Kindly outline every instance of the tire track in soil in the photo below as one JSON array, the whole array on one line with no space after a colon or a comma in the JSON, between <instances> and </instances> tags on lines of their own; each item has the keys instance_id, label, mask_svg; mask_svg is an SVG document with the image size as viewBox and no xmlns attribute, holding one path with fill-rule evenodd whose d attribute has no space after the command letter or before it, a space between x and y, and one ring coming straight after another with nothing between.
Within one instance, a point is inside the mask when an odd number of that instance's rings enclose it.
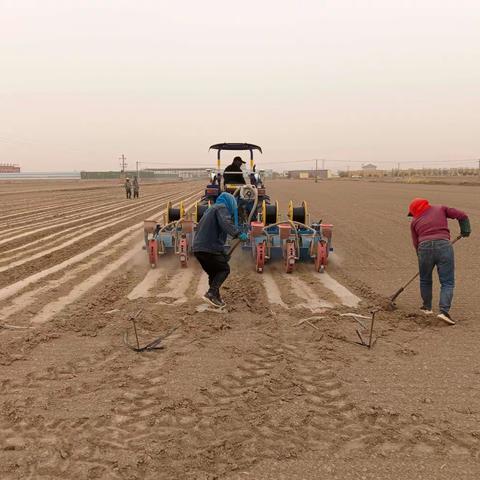
<instances>
[{"instance_id":1,"label":"tire track in soil","mask_svg":"<svg viewBox=\"0 0 480 480\"><path fill-rule=\"evenodd\" d=\"M304 338L304 334L287 326L285 314L274 329L271 324L249 330L249 347L237 359L234 366L225 370L220 379L204 386L196 399L172 400L165 388L164 365L173 362L178 353L190 351L192 342L198 338L194 330L188 335L179 335L163 356L154 360L148 355L136 356L133 368L123 352L110 348L93 356L82 357L26 375L24 380L14 378L0 383L2 393L8 393L9 400L3 402L0 412L0 463L10 469L17 465L14 478L189 478L211 478L246 469L263 459L284 460L309 451L348 458L353 455L387 457L391 455L465 455L479 458L478 439L418 419L413 421L380 409L363 410L349 401L334 371L324 359L324 343ZM54 394L57 407L67 401L99 403L100 411L89 411L74 417L52 418L48 411L41 415L42 405L47 405ZM257 277L249 289L258 293L262 281ZM236 274L232 280L234 291L243 279ZM130 282L124 289L126 294L133 288ZM101 399L109 395L107 409ZM192 280L188 291L195 290ZM180 307L168 307L172 313ZM37 410L29 415L32 405Z\"/></svg>"},{"instance_id":2,"label":"tire track in soil","mask_svg":"<svg viewBox=\"0 0 480 480\"><path fill-rule=\"evenodd\" d=\"M166 363L173 369L177 356L189 352L200 343L196 330L209 321L206 315L197 317L188 333L178 337L161 356L139 355L132 358L115 348L89 356L71 356L73 361L0 381L1 403L0 418L0 478L11 478L212 478L244 469L266 458L280 461L298 456L303 452L313 451L320 457L327 452L337 457L393 458L400 456L417 461L436 455L447 463L450 456L480 459L478 433L459 430L431 419L405 416L380 408L352 404L335 374L330 345L317 336L310 340L304 337L312 331L287 327L298 320L293 312L283 311L277 325L265 319L263 308L260 277L256 277L252 288L257 294L250 304L232 302L237 311L258 314L256 328L248 328L249 346L237 356L233 367L225 367L220 379L204 385L198 398L173 401L165 387ZM67 410L64 418L53 418L51 409L64 407L66 401L86 404L91 410L73 417ZM161 317L182 313L180 306L162 307ZM240 287L242 278L235 278L228 289L245 293ZM234 333L243 336L246 327L242 324ZM209 341L218 342L222 337L213 334ZM281 291L288 295L288 283L284 283ZM284 298L290 304L299 297ZM130 283L123 293L133 290ZM187 294L194 290L192 281ZM274 275L275 283L283 281Z\"/></svg>"},{"instance_id":3,"label":"tire track in soil","mask_svg":"<svg viewBox=\"0 0 480 480\"><path fill-rule=\"evenodd\" d=\"M2 390L9 388L9 396L18 395L18 399L3 404L0 425L2 433L0 456L23 456L26 460L20 463L21 478L131 478L209 478L249 467L264 459L284 460L297 457L301 452L310 451L347 458L353 454L366 456L375 455L465 455L479 457L478 443L467 436L418 421L404 421L385 411L363 412L348 401L334 372L323 359L317 343L292 337L288 331L266 332L259 330L255 336L256 346L243 354L236 367L210 386L203 388L199 401L187 400L172 402L163 386L162 366L168 359L153 363L146 355L139 356L134 372L125 371L123 355L117 351L102 358L84 358L63 366L52 366L40 374L29 375L24 383L15 380L1 384ZM110 412L76 418L48 420L26 414L34 393L73 379L93 369L109 377L109 385L129 383L129 388L112 399ZM103 386L91 381L57 390L59 399L97 395L101 401ZM24 454L35 446L35 458Z\"/></svg>"}]
</instances>

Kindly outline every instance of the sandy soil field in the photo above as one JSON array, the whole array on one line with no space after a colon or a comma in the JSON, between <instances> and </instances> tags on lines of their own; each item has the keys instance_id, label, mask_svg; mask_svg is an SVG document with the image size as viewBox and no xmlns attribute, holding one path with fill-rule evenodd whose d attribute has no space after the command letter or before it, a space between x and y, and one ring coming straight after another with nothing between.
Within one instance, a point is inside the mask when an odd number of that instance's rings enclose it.
<instances>
[{"instance_id":1,"label":"sandy soil field","mask_svg":"<svg viewBox=\"0 0 480 480\"><path fill-rule=\"evenodd\" d=\"M161 257L159 267L151 270L143 245L142 219L160 216L168 201L191 203L200 196L201 183L145 185L138 200L125 200L122 187L109 184L27 183L0 185L0 479L276 479L480 479L480 328L478 324L480 266L477 227L480 210L480 187L393 184L356 181L320 182L276 180L267 186L285 214L289 199L308 202L311 218L334 224L334 251L325 274L315 273L312 264L300 264L290 276L277 264L267 263L264 275L256 274L249 253L237 251L231 261L232 272L223 289L227 307L223 312L205 311L201 298L208 280L192 258L187 269L180 269L178 259ZM396 312L379 311L376 316L374 346L370 350L359 345L356 330L364 328L347 313L367 316L416 271L416 259L410 241L407 205L415 195L466 210L472 220L473 236L456 243L457 285L452 316L459 322L452 327L419 313L420 300L415 283L399 298ZM124 346L125 333L134 341L130 318L135 315L141 344L165 335L162 350L137 353ZM368 331L370 320L360 319ZM452 222L453 235L459 226Z\"/></svg>"}]
</instances>

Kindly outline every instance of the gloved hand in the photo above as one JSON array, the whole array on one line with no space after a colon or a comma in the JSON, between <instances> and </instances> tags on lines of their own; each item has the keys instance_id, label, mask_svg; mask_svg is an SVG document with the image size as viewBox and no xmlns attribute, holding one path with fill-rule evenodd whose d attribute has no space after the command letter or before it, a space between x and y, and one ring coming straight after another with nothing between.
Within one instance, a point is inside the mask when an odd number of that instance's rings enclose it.
<instances>
[{"instance_id":1,"label":"gloved hand","mask_svg":"<svg viewBox=\"0 0 480 480\"><path fill-rule=\"evenodd\" d=\"M248 236L247 234L242 232L242 233L239 234L239 239L243 242L247 241L248 240Z\"/></svg>"},{"instance_id":2,"label":"gloved hand","mask_svg":"<svg viewBox=\"0 0 480 480\"><path fill-rule=\"evenodd\" d=\"M470 236L471 230L471 228L470 223L468 218L461 220L459 220L460 232L460 233L462 237L466 237Z\"/></svg>"}]
</instances>

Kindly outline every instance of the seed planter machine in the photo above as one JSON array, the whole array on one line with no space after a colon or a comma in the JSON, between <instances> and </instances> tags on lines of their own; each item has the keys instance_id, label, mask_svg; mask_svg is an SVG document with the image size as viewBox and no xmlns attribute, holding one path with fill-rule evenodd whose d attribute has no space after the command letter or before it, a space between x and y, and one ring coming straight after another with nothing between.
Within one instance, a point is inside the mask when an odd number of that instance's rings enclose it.
<instances>
[{"instance_id":1,"label":"seed planter machine","mask_svg":"<svg viewBox=\"0 0 480 480\"><path fill-rule=\"evenodd\" d=\"M263 152L259 146L246 143L224 143L213 145L209 148L217 150L217 168L209 170L210 182L206 187L204 196L187 213L182 202L176 207L169 203L162 222L147 219L144 223L145 241L151 267L157 267L161 256L171 252L178 256L181 267L187 267L197 226L205 212L222 192L226 191L236 196L239 213L239 229L248 235L248 239L242 246L243 251L250 251L254 261L256 272L262 273L268 261L282 261L285 273L293 273L297 262L311 262L317 272L323 272L328 263L329 252L333 251L332 241L333 225L319 221L311 223L306 201L296 207L290 200L286 214L283 219L279 213L278 201L272 201L267 194L262 171L257 172L253 156L254 149ZM223 171L220 166L220 155L222 151L243 151L250 152L250 167L240 174L236 183L223 183ZM227 239L226 252L230 247L232 239Z\"/></svg>"}]
</instances>

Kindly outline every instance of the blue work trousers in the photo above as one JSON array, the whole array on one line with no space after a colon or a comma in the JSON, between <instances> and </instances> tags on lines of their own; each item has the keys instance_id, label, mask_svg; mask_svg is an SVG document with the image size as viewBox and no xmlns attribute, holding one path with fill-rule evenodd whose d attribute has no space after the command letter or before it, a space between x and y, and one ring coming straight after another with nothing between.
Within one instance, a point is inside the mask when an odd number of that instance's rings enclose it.
<instances>
[{"instance_id":1,"label":"blue work trousers","mask_svg":"<svg viewBox=\"0 0 480 480\"><path fill-rule=\"evenodd\" d=\"M429 309L432 309L432 275L435 265L437 268L438 274L441 287L439 305L440 310L448 313L450 309L453 297L454 287L454 254L452 244L447 240L433 240L420 243L417 250L420 276L420 291L423 302L423 306Z\"/></svg>"}]
</instances>

